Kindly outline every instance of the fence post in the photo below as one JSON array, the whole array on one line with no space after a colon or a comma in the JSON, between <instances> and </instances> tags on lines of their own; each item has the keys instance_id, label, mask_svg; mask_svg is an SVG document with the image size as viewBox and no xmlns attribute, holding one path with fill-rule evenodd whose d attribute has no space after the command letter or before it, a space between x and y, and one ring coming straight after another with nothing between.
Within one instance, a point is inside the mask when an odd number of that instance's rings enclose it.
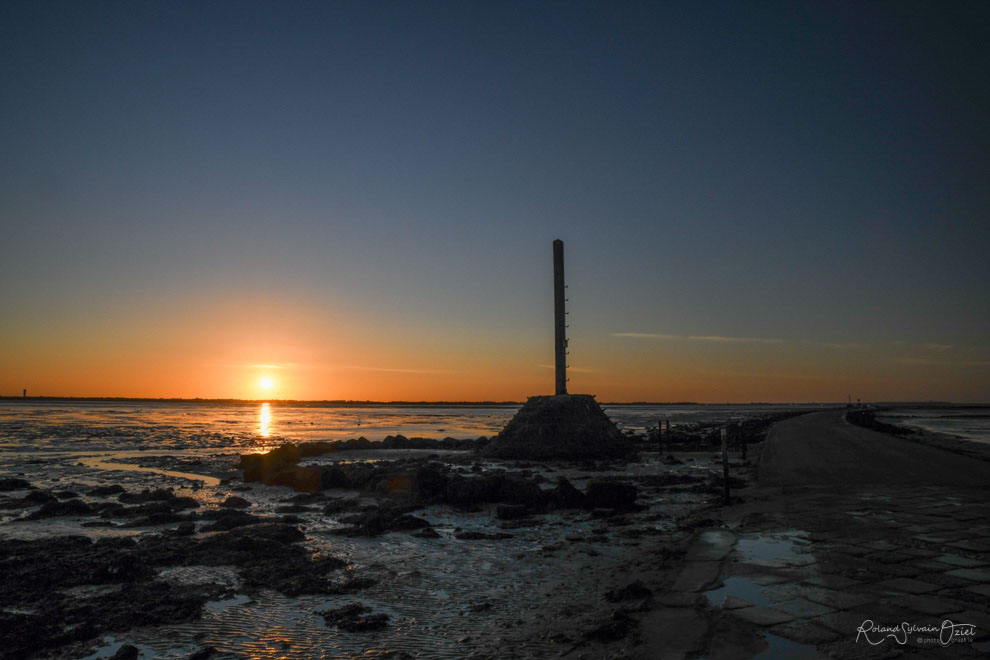
<instances>
[{"instance_id":1,"label":"fence post","mask_svg":"<svg viewBox=\"0 0 990 660\"><path fill-rule=\"evenodd\" d=\"M723 474L723 494L724 502L727 506L730 501L729 474L727 444L727 427L722 427L721 432L721 447Z\"/></svg>"}]
</instances>

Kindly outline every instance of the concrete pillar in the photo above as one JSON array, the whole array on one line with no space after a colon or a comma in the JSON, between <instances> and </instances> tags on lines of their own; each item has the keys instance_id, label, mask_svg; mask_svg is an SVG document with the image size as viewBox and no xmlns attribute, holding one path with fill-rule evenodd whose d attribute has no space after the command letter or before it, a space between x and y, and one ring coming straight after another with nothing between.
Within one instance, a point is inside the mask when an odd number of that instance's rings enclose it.
<instances>
[{"instance_id":1,"label":"concrete pillar","mask_svg":"<svg viewBox=\"0 0 990 660\"><path fill-rule=\"evenodd\" d=\"M556 395L567 395L566 382L566 358L565 305L564 264L563 242L558 239L553 241L554 275L554 301L555 323L555 355Z\"/></svg>"}]
</instances>

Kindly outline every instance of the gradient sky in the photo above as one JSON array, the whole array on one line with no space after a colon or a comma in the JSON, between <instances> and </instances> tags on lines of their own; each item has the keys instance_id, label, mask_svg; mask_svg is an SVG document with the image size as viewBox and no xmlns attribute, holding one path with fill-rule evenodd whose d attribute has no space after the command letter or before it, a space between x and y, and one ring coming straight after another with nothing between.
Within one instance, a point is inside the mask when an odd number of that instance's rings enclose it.
<instances>
[{"instance_id":1,"label":"gradient sky","mask_svg":"<svg viewBox=\"0 0 990 660\"><path fill-rule=\"evenodd\" d=\"M15 394L339 399L513 399L553 391L551 240L564 239L570 302L571 391L595 393L601 400L704 401L921 400L990 401L990 4L983 2L173 2L30 2L0 4L0 394Z\"/></svg>"}]
</instances>

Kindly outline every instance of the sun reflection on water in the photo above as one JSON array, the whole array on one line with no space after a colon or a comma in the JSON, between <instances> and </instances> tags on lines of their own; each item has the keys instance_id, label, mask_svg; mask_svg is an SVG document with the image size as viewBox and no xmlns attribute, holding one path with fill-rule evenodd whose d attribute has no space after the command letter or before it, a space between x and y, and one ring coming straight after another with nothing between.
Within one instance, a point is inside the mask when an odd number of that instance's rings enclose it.
<instances>
[{"instance_id":1,"label":"sun reflection on water","mask_svg":"<svg viewBox=\"0 0 990 660\"><path fill-rule=\"evenodd\" d=\"M266 438L270 436L271 432L271 411L270 404L266 402L267 403L262 403L259 412L259 435Z\"/></svg>"}]
</instances>

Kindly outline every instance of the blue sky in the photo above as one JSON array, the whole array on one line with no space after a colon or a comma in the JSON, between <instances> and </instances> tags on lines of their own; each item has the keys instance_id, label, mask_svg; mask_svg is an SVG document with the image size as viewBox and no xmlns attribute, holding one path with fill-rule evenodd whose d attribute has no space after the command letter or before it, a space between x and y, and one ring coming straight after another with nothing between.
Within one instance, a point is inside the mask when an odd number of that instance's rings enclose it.
<instances>
[{"instance_id":1,"label":"blue sky","mask_svg":"<svg viewBox=\"0 0 990 660\"><path fill-rule=\"evenodd\" d=\"M218 380L142 380L104 368L117 343L136 365L147 355L167 354L196 366L243 323L256 324L259 336L241 343L245 362L277 363L293 335L345 345L362 367L385 355L395 369L489 355L492 399L535 394L550 356L550 241L566 243L572 347L573 385L627 399L842 399L850 389L870 398L990 399L988 281L990 140L989 9L984 3L452 3L71 3L11 2L0 8L0 150L1 289L4 389L18 392L23 382L51 393L224 395ZM420 391L457 399L457 379L373 385L326 387L311 373L285 392L299 397L408 398ZM311 345L296 364L331 360ZM252 322L223 309L256 305ZM780 382L758 382L745 374L774 374ZM483 379L465 390L487 399Z\"/></svg>"}]
</instances>

